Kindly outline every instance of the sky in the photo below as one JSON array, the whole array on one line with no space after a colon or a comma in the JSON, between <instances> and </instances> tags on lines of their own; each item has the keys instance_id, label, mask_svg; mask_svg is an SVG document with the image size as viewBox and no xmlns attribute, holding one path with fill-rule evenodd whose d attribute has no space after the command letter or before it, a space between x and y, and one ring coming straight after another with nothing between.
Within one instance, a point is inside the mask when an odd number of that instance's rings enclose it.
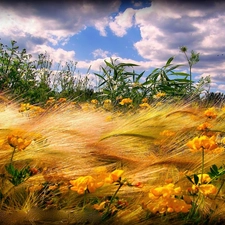
<instances>
[{"instance_id":1,"label":"sky","mask_svg":"<svg viewBox=\"0 0 225 225\"><path fill-rule=\"evenodd\" d=\"M97 0L93 1L89 0L77 1L69 0L53 1L45 0L34 1L24 0L20 1L0 0L0 43L9 44L11 40L15 40L20 48L26 48L27 52L35 57L38 54L47 52L54 63L77 62L76 69L85 75L91 65L89 73L90 79L94 79L94 72L100 72L100 67L105 65L104 60L109 61L110 57L117 58L118 62L133 63L140 66L134 68L136 72L145 71L144 76L149 75L153 69L163 66L170 57L175 56L174 64L186 64L181 69L185 72L189 72L187 62L184 55L180 50L181 45L188 48L187 54L191 55L191 49L200 54L200 61L192 67L193 79L196 83L200 78L210 75L211 79L211 91L225 92L225 2L221 0L202 1L156 0L119 0L109 1Z\"/></svg>"}]
</instances>

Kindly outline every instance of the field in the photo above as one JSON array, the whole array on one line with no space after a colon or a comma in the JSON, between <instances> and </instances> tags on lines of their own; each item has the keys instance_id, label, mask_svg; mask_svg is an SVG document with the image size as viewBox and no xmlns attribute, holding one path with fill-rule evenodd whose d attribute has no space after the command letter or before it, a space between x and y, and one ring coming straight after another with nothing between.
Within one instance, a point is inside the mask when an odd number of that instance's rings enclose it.
<instances>
[{"instance_id":1,"label":"field","mask_svg":"<svg viewBox=\"0 0 225 225\"><path fill-rule=\"evenodd\" d=\"M0 163L1 167L1 201L0 218L1 224L220 224L225 221L224 192L224 154L225 140L224 136L225 126L223 121L225 116L225 109L222 104L210 107L206 107L194 101L186 102L172 102L163 95L158 93L154 102L150 105L145 98L138 108L132 108L132 99L121 99L118 104L122 107L118 110L114 110L110 100L106 100L99 106L99 102L95 99L86 103L78 103L62 98L58 100L50 98L43 107L8 100L6 96L1 95L1 109L0 113L1 123L0 137L1 151Z\"/></svg>"},{"instance_id":2,"label":"field","mask_svg":"<svg viewBox=\"0 0 225 225\"><path fill-rule=\"evenodd\" d=\"M178 70L182 65L174 65L174 57L169 58L163 67L154 69L149 75L134 72L133 68L139 65L121 62L117 59L104 60L104 65L99 73L94 73L97 85L93 87L93 83L89 78L89 69L86 75L76 74L76 63L68 63L58 71L51 69L52 62L47 55L40 54L37 59L32 61L32 56L26 53L26 49L20 50L15 41L11 41L11 47L0 43L0 213L0 224L14 225L67 224L75 225L120 224L180 224L220 224L225 222L224 191L225 168L224 164L225 130L224 120L225 116L224 94L210 92L210 77L201 78L198 83L192 80L193 65L199 61L199 53L192 51L190 57L185 46L180 48L187 60L189 73Z\"/></svg>"}]
</instances>

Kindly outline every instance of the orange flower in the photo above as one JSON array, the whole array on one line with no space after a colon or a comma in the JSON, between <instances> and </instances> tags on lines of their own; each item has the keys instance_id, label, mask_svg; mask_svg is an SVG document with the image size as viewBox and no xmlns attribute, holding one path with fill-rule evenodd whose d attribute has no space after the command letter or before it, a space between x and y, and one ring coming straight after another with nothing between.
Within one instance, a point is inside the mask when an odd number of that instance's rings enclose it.
<instances>
[{"instance_id":1,"label":"orange flower","mask_svg":"<svg viewBox=\"0 0 225 225\"><path fill-rule=\"evenodd\" d=\"M166 94L167 93L159 92L157 94L152 97L157 99L165 96Z\"/></svg>"},{"instance_id":2,"label":"orange flower","mask_svg":"<svg viewBox=\"0 0 225 225\"><path fill-rule=\"evenodd\" d=\"M144 102L145 103L139 104L140 108L144 108L145 109L151 108L151 107L148 103Z\"/></svg>"},{"instance_id":3,"label":"orange flower","mask_svg":"<svg viewBox=\"0 0 225 225\"><path fill-rule=\"evenodd\" d=\"M204 150L207 152L216 153L220 152L224 150L221 146L220 148L216 142L216 138L215 136L209 137L205 135L202 136L198 137L196 137L192 140L187 143L187 145L191 150L193 152Z\"/></svg>"},{"instance_id":4,"label":"orange flower","mask_svg":"<svg viewBox=\"0 0 225 225\"><path fill-rule=\"evenodd\" d=\"M216 112L215 107L210 107L212 108L208 108L204 113L205 116L211 119L215 119L217 117L217 113Z\"/></svg>"},{"instance_id":5,"label":"orange flower","mask_svg":"<svg viewBox=\"0 0 225 225\"><path fill-rule=\"evenodd\" d=\"M200 124L197 128L197 130L202 131L204 131L210 129L212 126L210 123L206 122L202 124Z\"/></svg>"},{"instance_id":6,"label":"orange flower","mask_svg":"<svg viewBox=\"0 0 225 225\"><path fill-rule=\"evenodd\" d=\"M132 99L128 98L125 98L121 100L122 101L118 103L121 105L131 104L132 103Z\"/></svg>"},{"instance_id":7,"label":"orange flower","mask_svg":"<svg viewBox=\"0 0 225 225\"><path fill-rule=\"evenodd\" d=\"M123 170L114 170L105 180L106 183L111 183L115 182L119 180L121 176L124 172Z\"/></svg>"},{"instance_id":8,"label":"orange flower","mask_svg":"<svg viewBox=\"0 0 225 225\"><path fill-rule=\"evenodd\" d=\"M179 187L175 187L175 185L171 183L168 184L164 186L160 187L158 187L150 190L149 197L151 200L147 207L152 213L158 213L156 212L163 213L167 212L169 213L176 212L180 212L187 213L193 205L187 203L186 201L178 197L181 193L181 188Z\"/></svg>"},{"instance_id":9,"label":"orange flower","mask_svg":"<svg viewBox=\"0 0 225 225\"><path fill-rule=\"evenodd\" d=\"M23 150L30 145L31 141L32 140L27 140L21 137L22 136L18 136L16 135L12 134L8 136L8 142L10 146L16 148L20 151Z\"/></svg>"},{"instance_id":10,"label":"orange flower","mask_svg":"<svg viewBox=\"0 0 225 225\"><path fill-rule=\"evenodd\" d=\"M79 194L83 194L87 191L91 193L95 192L96 189L100 187L105 183L103 182L99 182L91 176L82 176L75 180L71 180L70 182L72 186L70 189L77 192Z\"/></svg>"}]
</instances>

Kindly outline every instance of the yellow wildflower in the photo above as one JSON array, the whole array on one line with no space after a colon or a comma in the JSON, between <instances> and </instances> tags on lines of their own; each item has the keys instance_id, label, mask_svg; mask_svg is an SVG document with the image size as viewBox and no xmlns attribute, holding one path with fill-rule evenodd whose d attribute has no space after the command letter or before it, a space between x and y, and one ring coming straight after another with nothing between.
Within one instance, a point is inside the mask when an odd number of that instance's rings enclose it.
<instances>
[{"instance_id":1,"label":"yellow wildflower","mask_svg":"<svg viewBox=\"0 0 225 225\"><path fill-rule=\"evenodd\" d=\"M30 145L31 141L32 140L28 140L19 135L10 134L8 137L8 144L12 147L16 148L20 151L23 150Z\"/></svg>"},{"instance_id":2,"label":"yellow wildflower","mask_svg":"<svg viewBox=\"0 0 225 225\"><path fill-rule=\"evenodd\" d=\"M210 129L212 126L210 123L206 122L202 124L200 124L197 128L197 130L202 131L204 131Z\"/></svg>"},{"instance_id":3,"label":"yellow wildflower","mask_svg":"<svg viewBox=\"0 0 225 225\"><path fill-rule=\"evenodd\" d=\"M176 212L180 212L187 213L193 205L187 203L186 201L180 198L179 197L182 191L180 187L175 187L175 185L171 183L168 184L164 186L160 187L158 187L150 190L149 197L151 200L147 207L152 213L158 213L156 212L163 213L167 212L169 213Z\"/></svg>"},{"instance_id":4,"label":"yellow wildflower","mask_svg":"<svg viewBox=\"0 0 225 225\"><path fill-rule=\"evenodd\" d=\"M117 170L119 169L115 170L105 179L106 184L107 183L111 183L115 182L119 180L121 176L124 172L123 170Z\"/></svg>"},{"instance_id":5,"label":"yellow wildflower","mask_svg":"<svg viewBox=\"0 0 225 225\"><path fill-rule=\"evenodd\" d=\"M104 99L103 108L107 110L112 110L113 108L113 107L112 103L110 99L106 99L105 101Z\"/></svg>"},{"instance_id":6,"label":"yellow wildflower","mask_svg":"<svg viewBox=\"0 0 225 225\"><path fill-rule=\"evenodd\" d=\"M152 97L157 99L165 96L166 94L167 93L159 92L157 94Z\"/></svg>"},{"instance_id":7,"label":"yellow wildflower","mask_svg":"<svg viewBox=\"0 0 225 225\"><path fill-rule=\"evenodd\" d=\"M215 107L210 107L212 108L208 108L204 113L205 116L211 119L215 119L217 117L217 113L216 112Z\"/></svg>"},{"instance_id":8,"label":"yellow wildflower","mask_svg":"<svg viewBox=\"0 0 225 225\"><path fill-rule=\"evenodd\" d=\"M126 98L122 99L119 103L121 105L131 104L132 103L132 99L128 98Z\"/></svg>"},{"instance_id":9,"label":"yellow wildflower","mask_svg":"<svg viewBox=\"0 0 225 225\"><path fill-rule=\"evenodd\" d=\"M98 105L98 100L97 99L93 99L92 98L91 103L96 105L97 103Z\"/></svg>"},{"instance_id":10,"label":"yellow wildflower","mask_svg":"<svg viewBox=\"0 0 225 225\"><path fill-rule=\"evenodd\" d=\"M142 101L142 103L147 103L148 102L148 98L143 98Z\"/></svg>"},{"instance_id":11,"label":"yellow wildflower","mask_svg":"<svg viewBox=\"0 0 225 225\"><path fill-rule=\"evenodd\" d=\"M100 187L105 183L103 182L99 182L91 176L82 176L75 180L70 180L70 184L73 186L70 189L77 192L79 194L83 194L87 191L91 193L95 192L96 189Z\"/></svg>"},{"instance_id":12,"label":"yellow wildflower","mask_svg":"<svg viewBox=\"0 0 225 225\"><path fill-rule=\"evenodd\" d=\"M217 192L217 188L212 184L203 184L197 185L193 184L191 188L190 190L190 188L188 189L190 193L191 191L192 195L193 193L195 194L199 192L200 192L204 195L207 196L212 194L216 194Z\"/></svg>"},{"instance_id":13,"label":"yellow wildflower","mask_svg":"<svg viewBox=\"0 0 225 225\"><path fill-rule=\"evenodd\" d=\"M220 148L216 142L216 137L214 136L209 137L205 135L202 136L198 137L196 137L192 140L187 143L187 145L191 150L193 152L204 150L207 152L215 153L222 152L224 150L221 146Z\"/></svg>"},{"instance_id":14,"label":"yellow wildflower","mask_svg":"<svg viewBox=\"0 0 225 225\"><path fill-rule=\"evenodd\" d=\"M152 107L147 103L141 103L143 104L139 104L140 108L147 109Z\"/></svg>"}]
</instances>

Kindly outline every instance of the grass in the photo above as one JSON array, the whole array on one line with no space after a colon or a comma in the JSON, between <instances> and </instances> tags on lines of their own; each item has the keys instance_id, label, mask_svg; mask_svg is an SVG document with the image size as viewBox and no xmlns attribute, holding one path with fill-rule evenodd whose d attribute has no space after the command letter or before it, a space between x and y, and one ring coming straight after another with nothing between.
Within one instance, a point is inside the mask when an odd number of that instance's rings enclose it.
<instances>
[{"instance_id":1,"label":"grass","mask_svg":"<svg viewBox=\"0 0 225 225\"><path fill-rule=\"evenodd\" d=\"M224 221L224 155L224 135L225 129L223 121L225 114L224 106L207 108L193 101L172 103L163 95L144 108L140 107L132 108L132 102L128 101L123 105L114 106L105 109L103 102L82 103L78 104L66 99L47 102L43 108L11 102L2 101L0 114L1 120L0 140L1 148L0 156L1 180L1 199L0 222L10 224L87 224L215 224L219 224ZM203 140L193 141L194 138L201 138L208 137ZM208 178L201 178L201 174L207 174ZM203 125L206 121L209 125Z\"/></svg>"}]
</instances>

